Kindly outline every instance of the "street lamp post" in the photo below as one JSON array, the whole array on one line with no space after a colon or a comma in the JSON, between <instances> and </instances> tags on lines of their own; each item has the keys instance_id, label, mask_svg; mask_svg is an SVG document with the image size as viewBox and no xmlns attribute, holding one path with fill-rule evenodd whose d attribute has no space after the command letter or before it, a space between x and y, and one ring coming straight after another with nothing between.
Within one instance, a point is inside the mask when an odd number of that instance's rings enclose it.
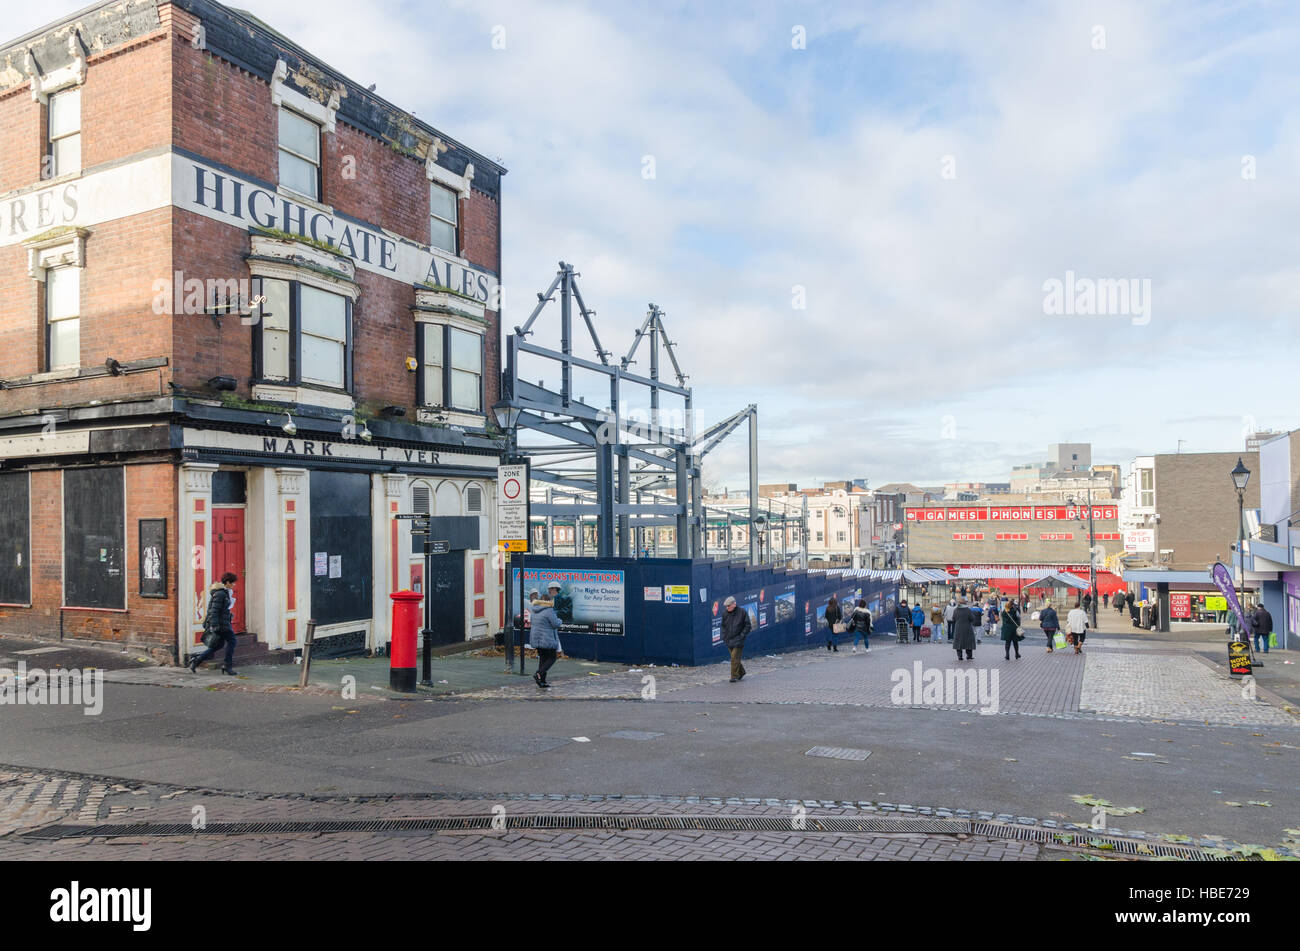
<instances>
[{"instance_id":1,"label":"street lamp post","mask_svg":"<svg viewBox=\"0 0 1300 951\"><path fill-rule=\"evenodd\" d=\"M504 466L516 463L517 433L518 422L523 408L513 406L509 400L502 400L492 407L498 426L506 434L506 445L500 461ZM505 634L508 671L513 669L515 622L515 596L513 579L516 562L515 552L510 551L506 574L506 599L508 620L505 626ZM522 595L521 598L519 640L520 676L525 674L525 657L522 624ZM520 570L520 589L524 584L524 572ZM531 537L531 525L528 525L526 534ZM548 537L548 551L551 542Z\"/></svg>"},{"instance_id":2,"label":"street lamp post","mask_svg":"<svg viewBox=\"0 0 1300 951\"><path fill-rule=\"evenodd\" d=\"M1090 602L1089 609L1091 626L1095 631L1098 625L1097 616L1098 597L1096 587L1095 546L1095 533L1091 492L1091 484L1087 488L1088 532L1089 574L1089 588ZM1092 474L1090 469L1088 478L1091 482ZM1074 499L1069 499L1070 504L1074 505ZM1082 518L1077 520L1082 522Z\"/></svg>"},{"instance_id":3,"label":"street lamp post","mask_svg":"<svg viewBox=\"0 0 1300 951\"><path fill-rule=\"evenodd\" d=\"M1237 558L1239 566L1238 599L1244 609L1245 569L1244 564L1244 541L1245 537L1244 514L1244 494L1252 471L1245 467L1240 457L1230 475L1237 493L1239 502L1239 536L1237 546ZM1250 642L1249 630L1242 630L1243 640Z\"/></svg>"}]
</instances>

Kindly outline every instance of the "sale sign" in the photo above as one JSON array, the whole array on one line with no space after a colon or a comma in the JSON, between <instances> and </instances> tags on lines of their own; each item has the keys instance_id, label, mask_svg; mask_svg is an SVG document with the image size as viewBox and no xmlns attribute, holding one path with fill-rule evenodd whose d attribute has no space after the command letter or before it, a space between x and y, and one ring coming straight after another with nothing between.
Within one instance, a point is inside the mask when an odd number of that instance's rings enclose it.
<instances>
[{"instance_id":1,"label":"sale sign","mask_svg":"<svg viewBox=\"0 0 1300 951\"><path fill-rule=\"evenodd\" d=\"M1170 614L1171 618L1190 618L1192 615L1191 604L1191 594L1170 593Z\"/></svg>"}]
</instances>

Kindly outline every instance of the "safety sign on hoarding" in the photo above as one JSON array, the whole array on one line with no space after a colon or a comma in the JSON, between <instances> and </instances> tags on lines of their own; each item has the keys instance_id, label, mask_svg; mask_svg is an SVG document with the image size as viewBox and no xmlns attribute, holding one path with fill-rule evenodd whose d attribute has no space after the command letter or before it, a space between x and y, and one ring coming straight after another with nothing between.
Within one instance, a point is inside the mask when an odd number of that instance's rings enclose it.
<instances>
[{"instance_id":1,"label":"safety sign on hoarding","mask_svg":"<svg viewBox=\"0 0 1300 951\"><path fill-rule=\"evenodd\" d=\"M498 504L497 508L498 536L498 549L511 552L527 552L529 536L529 481L528 464L498 465Z\"/></svg>"}]
</instances>

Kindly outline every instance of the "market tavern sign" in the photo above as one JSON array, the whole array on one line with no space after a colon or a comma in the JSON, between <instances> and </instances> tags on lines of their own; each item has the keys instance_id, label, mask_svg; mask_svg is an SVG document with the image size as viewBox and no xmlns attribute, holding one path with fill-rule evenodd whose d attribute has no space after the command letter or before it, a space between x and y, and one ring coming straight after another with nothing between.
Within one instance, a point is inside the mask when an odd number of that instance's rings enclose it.
<instances>
[{"instance_id":1,"label":"market tavern sign","mask_svg":"<svg viewBox=\"0 0 1300 951\"><path fill-rule=\"evenodd\" d=\"M253 435L187 428L184 432L184 447L226 452L267 454L292 459L342 459L389 464L490 468L496 457L452 452L373 446L357 442L291 437Z\"/></svg>"},{"instance_id":2,"label":"market tavern sign","mask_svg":"<svg viewBox=\"0 0 1300 951\"><path fill-rule=\"evenodd\" d=\"M85 227L140 214L170 205L243 229L256 226L326 243L364 269L412 285L429 283L475 299L494 310L499 308L498 280L489 272L442 252L382 229L306 204L267 186L218 169L186 155L168 152L120 164L41 188L21 189L0 196L0 247L14 245L56 227Z\"/></svg>"}]
</instances>

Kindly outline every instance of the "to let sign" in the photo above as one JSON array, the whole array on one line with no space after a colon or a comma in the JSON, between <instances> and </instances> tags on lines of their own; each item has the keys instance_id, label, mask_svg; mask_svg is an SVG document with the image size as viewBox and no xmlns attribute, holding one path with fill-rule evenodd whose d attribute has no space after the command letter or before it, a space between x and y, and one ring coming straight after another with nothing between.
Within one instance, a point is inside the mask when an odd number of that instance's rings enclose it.
<instances>
[{"instance_id":1,"label":"to let sign","mask_svg":"<svg viewBox=\"0 0 1300 951\"><path fill-rule=\"evenodd\" d=\"M529 535L529 482L528 465L523 464L498 465L498 546L500 550L515 552L527 552Z\"/></svg>"}]
</instances>

